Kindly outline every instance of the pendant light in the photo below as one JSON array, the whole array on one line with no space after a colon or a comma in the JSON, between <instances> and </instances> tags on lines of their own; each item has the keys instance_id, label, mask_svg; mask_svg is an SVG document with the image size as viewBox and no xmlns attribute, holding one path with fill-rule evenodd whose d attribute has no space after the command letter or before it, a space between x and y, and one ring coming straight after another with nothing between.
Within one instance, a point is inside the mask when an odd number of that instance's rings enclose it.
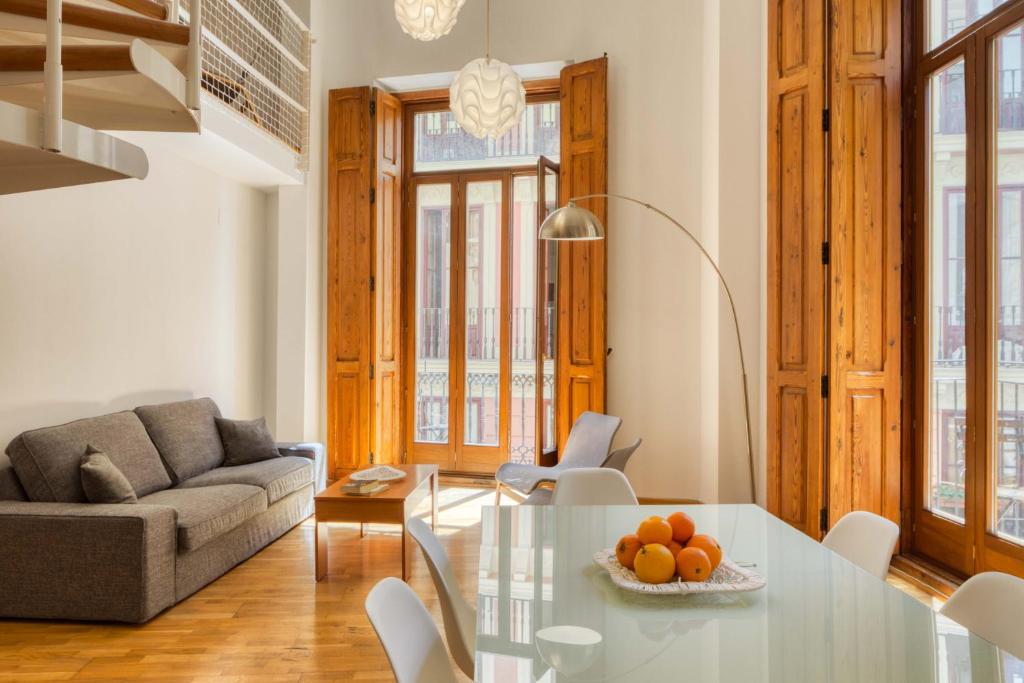
<instances>
[{"instance_id":1,"label":"pendant light","mask_svg":"<svg viewBox=\"0 0 1024 683\"><path fill-rule=\"evenodd\" d=\"M490 137L497 138L504 134L521 120L526 103L525 89L521 79L509 65L490 57L490 0L487 0L486 43L486 57L471 60L457 75L450 88L450 108L456 120L465 131L478 138Z\"/></svg>"},{"instance_id":2,"label":"pendant light","mask_svg":"<svg viewBox=\"0 0 1024 683\"><path fill-rule=\"evenodd\" d=\"M394 0L394 7L396 19L405 33L420 41L432 41L448 34L456 24L458 12L464 4L465 0Z\"/></svg>"}]
</instances>

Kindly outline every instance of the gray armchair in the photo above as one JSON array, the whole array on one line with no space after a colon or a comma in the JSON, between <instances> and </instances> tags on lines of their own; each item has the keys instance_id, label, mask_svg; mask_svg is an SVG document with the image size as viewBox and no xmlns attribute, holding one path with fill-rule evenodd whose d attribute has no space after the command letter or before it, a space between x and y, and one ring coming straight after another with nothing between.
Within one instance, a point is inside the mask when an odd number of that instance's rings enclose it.
<instances>
[{"instance_id":1,"label":"gray armchair","mask_svg":"<svg viewBox=\"0 0 1024 683\"><path fill-rule=\"evenodd\" d=\"M510 489L524 496L528 496L544 483L556 483L560 473L568 469L601 467L608 459L612 441L622 422L621 418L587 411L581 414L574 424L566 442L564 452L555 466L551 467L513 463L502 464L495 473L496 485L496 494L495 505L500 504L503 487Z\"/></svg>"}]
</instances>

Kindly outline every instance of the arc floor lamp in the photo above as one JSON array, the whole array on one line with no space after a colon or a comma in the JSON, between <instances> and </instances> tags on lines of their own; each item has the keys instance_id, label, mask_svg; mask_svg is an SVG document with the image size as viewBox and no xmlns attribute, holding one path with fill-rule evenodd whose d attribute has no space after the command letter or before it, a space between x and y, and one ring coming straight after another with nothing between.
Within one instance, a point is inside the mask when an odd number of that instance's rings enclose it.
<instances>
[{"instance_id":1,"label":"arc floor lamp","mask_svg":"<svg viewBox=\"0 0 1024 683\"><path fill-rule=\"evenodd\" d=\"M667 213L645 202L625 195L606 193L598 193L578 196L569 200L567 205L552 212L544 221L539 232L539 239L559 241L579 241L605 239L605 229L599 218L587 209L577 206L576 202L588 199L599 198L622 200L637 204L663 217L685 234L700 251L715 271L729 302L736 335L742 378L751 500L756 503L756 486L747 373L736 309L731 291L717 263L694 234Z\"/></svg>"}]
</instances>

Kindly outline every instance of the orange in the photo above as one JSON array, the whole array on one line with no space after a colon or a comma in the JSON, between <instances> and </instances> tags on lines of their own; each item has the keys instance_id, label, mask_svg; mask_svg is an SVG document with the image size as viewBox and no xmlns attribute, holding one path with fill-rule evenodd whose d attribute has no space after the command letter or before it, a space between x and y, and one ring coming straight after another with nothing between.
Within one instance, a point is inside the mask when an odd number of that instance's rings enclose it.
<instances>
[{"instance_id":1,"label":"orange","mask_svg":"<svg viewBox=\"0 0 1024 683\"><path fill-rule=\"evenodd\" d=\"M691 538L686 547L694 547L703 550L707 555L711 563L711 570L714 571L722 560L723 552L715 538L706 534L697 534Z\"/></svg>"},{"instance_id":2,"label":"orange","mask_svg":"<svg viewBox=\"0 0 1024 683\"><path fill-rule=\"evenodd\" d=\"M667 545L672 539L672 528L670 524L662 518L657 516L652 516L642 521L638 527L637 534L640 540L644 544L655 544Z\"/></svg>"},{"instance_id":3,"label":"orange","mask_svg":"<svg viewBox=\"0 0 1024 683\"><path fill-rule=\"evenodd\" d=\"M680 544L684 544L692 537L695 532L695 524L692 518L684 512L679 511L671 514L666 518L673 530L672 539Z\"/></svg>"},{"instance_id":4,"label":"orange","mask_svg":"<svg viewBox=\"0 0 1024 683\"><path fill-rule=\"evenodd\" d=\"M711 562L707 554L702 549L695 547L687 547L680 551L676 559L677 571L683 581L703 582L707 580L712 571Z\"/></svg>"},{"instance_id":5,"label":"orange","mask_svg":"<svg viewBox=\"0 0 1024 683\"><path fill-rule=\"evenodd\" d=\"M673 540L666 545L675 558L684 547L679 543Z\"/></svg>"},{"instance_id":6,"label":"orange","mask_svg":"<svg viewBox=\"0 0 1024 683\"><path fill-rule=\"evenodd\" d=\"M659 584L671 580L675 574L676 562L668 548L664 545L657 543L643 545L635 559L635 571L639 580L646 583Z\"/></svg>"},{"instance_id":7,"label":"orange","mask_svg":"<svg viewBox=\"0 0 1024 683\"><path fill-rule=\"evenodd\" d=\"M620 539L615 548L616 558L621 565L629 569L634 569L634 561L636 556L642 545L639 538L636 534L628 534Z\"/></svg>"}]
</instances>

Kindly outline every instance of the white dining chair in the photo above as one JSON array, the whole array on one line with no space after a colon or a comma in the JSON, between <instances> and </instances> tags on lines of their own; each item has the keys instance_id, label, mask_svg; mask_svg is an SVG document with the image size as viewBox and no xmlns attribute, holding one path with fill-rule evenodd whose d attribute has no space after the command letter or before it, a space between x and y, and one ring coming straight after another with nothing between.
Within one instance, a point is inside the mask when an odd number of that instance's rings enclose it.
<instances>
[{"instance_id":1,"label":"white dining chair","mask_svg":"<svg viewBox=\"0 0 1024 683\"><path fill-rule=\"evenodd\" d=\"M854 511L844 515L826 535L822 542L824 546L879 578L885 581L893 552L899 536L899 527L890 520L867 511Z\"/></svg>"},{"instance_id":2,"label":"white dining chair","mask_svg":"<svg viewBox=\"0 0 1024 683\"><path fill-rule=\"evenodd\" d=\"M623 473L615 469L601 468L582 468L565 471L560 475L552 497L552 505L637 505L638 501L628 480Z\"/></svg>"},{"instance_id":3,"label":"white dining chair","mask_svg":"<svg viewBox=\"0 0 1024 683\"><path fill-rule=\"evenodd\" d=\"M964 626L973 633L985 639L1018 658L1024 658L1024 580L1008 574L997 572L983 572L970 578L961 585L939 610L941 614Z\"/></svg>"},{"instance_id":4,"label":"white dining chair","mask_svg":"<svg viewBox=\"0 0 1024 683\"><path fill-rule=\"evenodd\" d=\"M407 530L420 547L425 558L440 601L446 639L453 658L461 670L470 678L474 677L475 653L476 611L463 597L447 554L433 531L422 519L412 518L407 523Z\"/></svg>"},{"instance_id":5,"label":"white dining chair","mask_svg":"<svg viewBox=\"0 0 1024 683\"><path fill-rule=\"evenodd\" d=\"M422 602L406 583L394 577L388 577L377 583L370 591L365 602L366 612L386 653L397 683L458 683L439 632Z\"/></svg>"}]
</instances>

